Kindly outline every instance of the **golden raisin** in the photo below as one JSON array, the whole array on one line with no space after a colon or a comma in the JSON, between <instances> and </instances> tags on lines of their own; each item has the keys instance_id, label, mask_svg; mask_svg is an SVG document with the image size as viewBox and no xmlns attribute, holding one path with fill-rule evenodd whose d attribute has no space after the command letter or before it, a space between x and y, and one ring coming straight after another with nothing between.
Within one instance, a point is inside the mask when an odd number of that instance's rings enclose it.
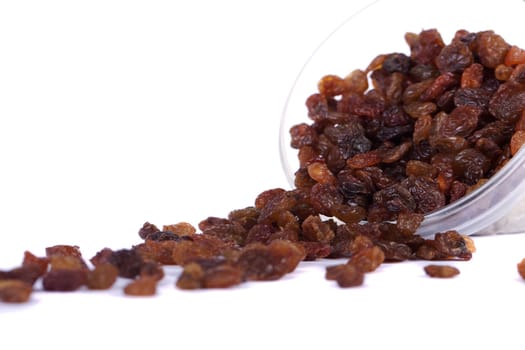
<instances>
[{"instance_id":1,"label":"golden raisin","mask_svg":"<svg viewBox=\"0 0 525 350\"><path fill-rule=\"evenodd\" d=\"M128 283L124 288L124 294L132 296L152 296L156 294L157 285L157 281L153 278L141 277Z\"/></svg>"},{"instance_id":2,"label":"golden raisin","mask_svg":"<svg viewBox=\"0 0 525 350\"><path fill-rule=\"evenodd\" d=\"M114 284L118 276L118 269L113 265L108 263L104 263L98 265L92 270L87 273L86 284L89 289L101 290L108 289Z\"/></svg>"},{"instance_id":3,"label":"golden raisin","mask_svg":"<svg viewBox=\"0 0 525 350\"><path fill-rule=\"evenodd\" d=\"M10 279L0 280L0 300L4 302L13 303L20 303L27 302L31 296L32 290L32 286L20 280Z\"/></svg>"},{"instance_id":4,"label":"golden raisin","mask_svg":"<svg viewBox=\"0 0 525 350\"><path fill-rule=\"evenodd\" d=\"M425 273L431 277L442 278L451 278L459 274L461 272L457 268L452 266L446 265L428 265L424 267L424 269Z\"/></svg>"}]
</instances>

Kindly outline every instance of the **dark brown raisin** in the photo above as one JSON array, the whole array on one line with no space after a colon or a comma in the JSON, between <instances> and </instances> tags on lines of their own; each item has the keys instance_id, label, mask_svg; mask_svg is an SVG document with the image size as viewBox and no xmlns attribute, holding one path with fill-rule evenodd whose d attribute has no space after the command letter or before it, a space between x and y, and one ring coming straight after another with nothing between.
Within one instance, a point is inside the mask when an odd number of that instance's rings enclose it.
<instances>
[{"instance_id":1,"label":"dark brown raisin","mask_svg":"<svg viewBox=\"0 0 525 350\"><path fill-rule=\"evenodd\" d=\"M87 275L85 271L79 270L59 269L48 271L44 276L42 280L43 289L47 291L74 291L78 289L82 286L86 284Z\"/></svg>"},{"instance_id":2,"label":"dark brown raisin","mask_svg":"<svg viewBox=\"0 0 525 350\"><path fill-rule=\"evenodd\" d=\"M133 278L139 275L141 267L143 263L143 259L136 250L132 249L121 249L113 252L108 258L108 262L112 264L117 268L119 272L119 276L126 278Z\"/></svg>"},{"instance_id":3,"label":"dark brown raisin","mask_svg":"<svg viewBox=\"0 0 525 350\"><path fill-rule=\"evenodd\" d=\"M148 222L145 222L138 232L139 236L143 239L146 239L148 235L149 235L153 233L161 231L155 225Z\"/></svg>"},{"instance_id":4,"label":"dark brown raisin","mask_svg":"<svg viewBox=\"0 0 525 350\"><path fill-rule=\"evenodd\" d=\"M524 279L525 279L525 259L524 257L517 265L517 269L520 276Z\"/></svg>"}]
</instances>

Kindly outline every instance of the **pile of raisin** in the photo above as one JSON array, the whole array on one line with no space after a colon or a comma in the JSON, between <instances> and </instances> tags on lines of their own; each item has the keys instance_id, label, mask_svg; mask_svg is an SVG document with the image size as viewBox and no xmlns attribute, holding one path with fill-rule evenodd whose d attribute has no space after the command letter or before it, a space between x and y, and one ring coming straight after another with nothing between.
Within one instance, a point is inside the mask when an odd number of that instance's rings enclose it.
<instances>
[{"instance_id":1,"label":"pile of raisin","mask_svg":"<svg viewBox=\"0 0 525 350\"><path fill-rule=\"evenodd\" d=\"M232 287L248 281L275 281L294 271L302 260L339 259L326 269L325 279L335 281L341 288L363 285L366 274L373 272L383 263L410 260L469 260L475 250L472 240L453 230L437 233L430 239L416 234L427 213L437 210L481 186L513 156L525 141L525 51L509 44L492 31L470 33L464 30L458 31L449 45L445 45L437 30L431 29L418 34L408 33L405 38L410 48L410 54L395 53L378 55L365 70L355 70L344 78L329 74L320 80L317 92L307 98L306 105L312 124L302 123L291 127L291 146L298 150L300 166L295 175L295 189L274 188L261 192L250 206L230 211L226 217L208 217L194 226L185 222L159 227L147 222L137 231L141 241L129 248L115 250L104 247L86 262L77 246L59 245L46 248L45 257L26 251L21 266L0 272L0 300L7 302L24 302L30 299L36 281L41 280L44 291L102 290L111 288L119 277L128 280L123 290L126 295L143 296L155 295L158 282L165 277L164 265L177 265L182 267L174 286L185 290ZM428 265L424 270L429 276L452 277L460 272L448 265ZM523 276L525 262L517 266Z\"/></svg>"},{"instance_id":2,"label":"pile of raisin","mask_svg":"<svg viewBox=\"0 0 525 350\"><path fill-rule=\"evenodd\" d=\"M312 196L314 201L331 203L322 208L323 214L336 217L348 224L359 221L380 222L396 219L400 213L409 212L425 214L438 210L480 187L514 155L525 141L525 51L508 43L500 36L492 31L471 32L459 30L448 45L444 43L439 32L433 28L416 34L407 32L405 39L410 49L410 54L396 53L381 54L374 58L365 70L355 70L345 77L330 75L322 77L318 84L318 91L307 98L306 105L311 123L302 123L291 127L291 146L298 150L300 167L295 174L295 186Z\"/></svg>"}]
</instances>

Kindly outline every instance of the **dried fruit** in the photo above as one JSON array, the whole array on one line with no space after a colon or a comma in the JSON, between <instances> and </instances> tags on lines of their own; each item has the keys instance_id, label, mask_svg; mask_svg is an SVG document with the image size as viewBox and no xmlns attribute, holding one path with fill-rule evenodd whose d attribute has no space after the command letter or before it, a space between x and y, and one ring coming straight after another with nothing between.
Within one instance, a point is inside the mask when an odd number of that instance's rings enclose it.
<instances>
[{"instance_id":1,"label":"dried fruit","mask_svg":"<svg viewBox=\"0 0 525 350\"><path fill-rule=\"evenodd\" d=\"M128 283L124 288L124 294L132 296L152 296L156 294L157 284L157 279L145 277L141 277Z\"/></svg>"},{"instance_id":2,"label":"dried fruit","mask_svg":"<svg viewBox=\"0 0 525 350\"><path fill-rule=\"evenodd\" d=\"M97 265L93 270L87 272L86 280L86 284L89 289L101 290L108 289L114 284L118 276L119 271L114 265L107 263Z\"/></svg>"},{"instance_id":3,"label":"dried fruit","mask_svg":"<svg viewBox=\"0 0 525 350\"><path fill-rule=\"evenodd\" d=\"M243 279L243 274L241 268L236 264L225 259L217 258L213 259L204 259L195 261L185 265L183 270L176 283L176 287L183 289L218 288L228 288L240 284Z\"/></svg>"},{"instance_id":4,"label":"dried fruit","mask_svg":"<svg viewBox=\"0 0 525 350\"><path fill-rule=\"evenodd\" d=\"M525 279L525 258L517 264L517 269L520 276L524 279Z\"/></svg>"},{"instance_id":5,"label":"dried fruit","mask_svg":"<svg viewBox=\"0 0 525 350\"><path fill-rule=\"evenodd\" d=\"M461 272L456 267L448 265L426 265L424 268L425 273L431 277L444 278L451 278L459 274Z\"/></svg>"},{"instance_id":6,"label":"dried fruit","mask_svg":"<svg viewBox=\"0 0 525 350\"><path fill-rule=\"evenodd\" d=\"M22 303L28 301L32 293L32 286L20 280L14 279L6 279L4 280L0 280L0 300L4 302L13 303Z\"/></svg>"},{"instance_id":7,"label":"dried fruit","mask_svg":"<svg viewBox=\"0 0 525 350\"><path fill-rule=\"evenodd\" d=\"M48 272L44 275L42 281L43 289L47 291L74 291L86 284L86 272L81 270L61 269L56 269Z\"/></svg>"},{"instance_id":8,"label":"dried fruit","mask_svg":"<svg viewBox=\"0 0 525 350\"><path fill-rule=\"evenodd\" d=\"M364 272L360 271L357 267L351 264L342 264L340 265L330 266L326 268L326 273L325 278L329 280L335 280L339 286L343 288L354 287L362 285L364 281Z\"/></svg>"}]
</instances>

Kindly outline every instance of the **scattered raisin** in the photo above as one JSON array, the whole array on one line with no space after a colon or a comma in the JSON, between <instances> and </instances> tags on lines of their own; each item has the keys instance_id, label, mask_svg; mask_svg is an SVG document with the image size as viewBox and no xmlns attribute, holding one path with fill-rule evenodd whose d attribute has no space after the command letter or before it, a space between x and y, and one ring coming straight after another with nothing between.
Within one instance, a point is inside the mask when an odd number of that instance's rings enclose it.
<instances>
[{"instance_id":1,"label":"scattered raisin","mask_svg":"<svg viewBox=\"0 0 525 350\"><path fill-rule=\"evenodd\" d=\"M86 280L86 284L89 289L100 290L109 289L115 282L118 276L119 271L114 265L107 263L97 265L93 270L87 272Z\"/></svg>"},{"instance_id":2,"label":"scattered raisin","mask_svg":"<svg viewBox=\"0 0 525 350\"><path fill-rule=\"evenodd\" d=\"M16 279L6 279L4 280L0 280L0 300L4 302L11 303L23 303L28 301L32 293L32 286L20 280Z\"/></svg>"},{"instance_id":3,"label":"scattered raisin","mask_svg":"<svg viewBox=\"0 0 525 350\"><path fill-rule=\"evenodd\" d=\"M339 286L343 288L354 287L362 285L364 281L364 272L360 271L357 267L351 264L343 264L341 265L329 266L326 270L326 279L331 280L335 280Z\"/></svg>"},{"instance_id":4,"label":"scattered raisin","mask_svg":"<svg viewBox=\"0 0 525 350\"><path fill-rule=\"evenodd\" d=\"M74 291L78 289L82 286L86 284L87 273L81 270L59 269L48 271L43 277L42 282L44 290L49 291Z\"/></svg>"},{"instance_id":5,"label":"scattered raisin","mask_svg":"<svg viewBox=\"0 0 525 350\"><path fill-rule=\"evenodd\" d=\"M452 266L446 265L426 265L424 268L425 273L431 277L442 278L451 278L459 274L461 272L457 268Z\"/></svg>"},{"instance_id":6,"label":"scattered raisin","mask_svg":"<svg viewBox=\"0 0 525 350\"><path fill-rule=\"evenodd\" d=\"M145 277L141 277L128 283L124 288L124 294L131 296L151 296L156 294L157 284L156 279L152 278Z\"/></svg>"},{"instance_id":7,"label":"scattered raisin","mask_svg":"<svg viewBox=\"0 0 525 350\"><path fill-rule=\"evenodd\" d=\"M520 261L517 265L517 269L520 276L524 279L525 279L525 257L524 259Z\"/></svg>"}]
</instances>

